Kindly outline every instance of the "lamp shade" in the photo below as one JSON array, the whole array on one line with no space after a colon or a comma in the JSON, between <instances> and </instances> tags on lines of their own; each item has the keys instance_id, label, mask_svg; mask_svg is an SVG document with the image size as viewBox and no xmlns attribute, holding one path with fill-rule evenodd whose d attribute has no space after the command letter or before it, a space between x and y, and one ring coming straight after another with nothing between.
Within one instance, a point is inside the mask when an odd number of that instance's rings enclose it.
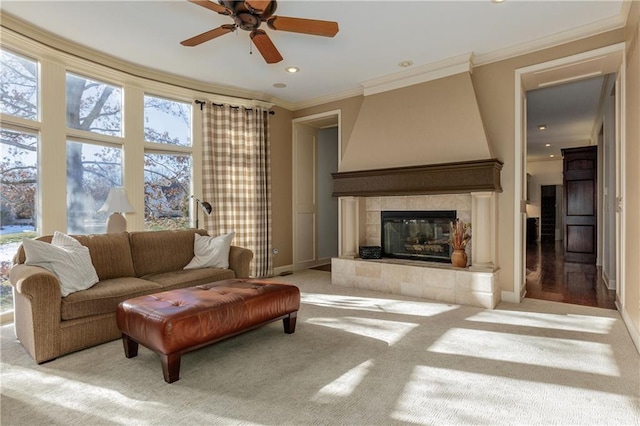
<instances>
[{"instance_id":1,"label":"lamp shade","mask_svg":"<svg viewBox=\"0 0 640 426\"><path fill-rule=\"evenodd\" d=\"M110 189L108 196L105 202L102 207L97 211L102 212L109 212L111 213L116 212L125 213L130 212L134 212L133 208L129 202L124 188L120 187Z\"/></svg>"}]
</instances>

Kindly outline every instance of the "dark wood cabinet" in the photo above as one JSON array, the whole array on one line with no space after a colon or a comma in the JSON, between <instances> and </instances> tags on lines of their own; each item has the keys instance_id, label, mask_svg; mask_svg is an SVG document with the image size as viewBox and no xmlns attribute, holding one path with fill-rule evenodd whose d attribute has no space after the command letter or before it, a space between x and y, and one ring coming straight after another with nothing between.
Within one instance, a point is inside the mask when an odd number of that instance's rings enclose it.
<instances>
[{"instance_id":1,"label":"dark wood cabinet","mask_svg":"<svg viewBox=\"0 0 640 426\"><path fill-rule=\"evenodd\" d=\"M541 232L540 238L542 243L554 243L556 238L556 211L557 207L556 194L556 185L545 185L541 187Z\"/></svg>"},{"instance_id":2,"label":"dark wood cabinet","mask_svg":"<svg viewBox=\"0 0 640 426\"><path fill-rule=\"evenodd\" d=\"M562 149L563 159L564 207L564 257L566 262L591 263L596 263L597 247L596 233L597 217L597 147L593 146Z\"/></svg>"}]
</instances>

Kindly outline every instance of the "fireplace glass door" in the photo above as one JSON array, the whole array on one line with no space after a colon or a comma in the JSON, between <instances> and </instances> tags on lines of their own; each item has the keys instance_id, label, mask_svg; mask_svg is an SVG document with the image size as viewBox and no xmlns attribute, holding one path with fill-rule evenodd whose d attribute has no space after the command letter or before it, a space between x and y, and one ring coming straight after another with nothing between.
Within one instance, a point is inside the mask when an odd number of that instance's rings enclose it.
<instances>
[{"instance_id":1,"label":"fireplace glass door","mask_svg":"<svg viewBox=\"0 0 640 426\"><path fill-rule=\"evenodd\" d=\"M381 216L381 233L382 253L383 257L387 257L418 260L449 263L452 250L449 243L450 224L456 217L456 211L382 211Z\"/></svg>"}]
</instances>

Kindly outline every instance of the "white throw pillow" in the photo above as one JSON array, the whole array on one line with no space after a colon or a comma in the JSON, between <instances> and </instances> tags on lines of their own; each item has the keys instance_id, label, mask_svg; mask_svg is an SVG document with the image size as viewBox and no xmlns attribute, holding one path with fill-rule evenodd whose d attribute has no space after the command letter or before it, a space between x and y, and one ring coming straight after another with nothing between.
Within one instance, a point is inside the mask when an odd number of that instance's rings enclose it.
<instances>
[{"instance_id":1,"label":"white throw pillow","mask_svg":"<svg viewBox=\"0 0 640 426\"><path fill-rule=\"evenodd\" d=\"M51 244L41 241L23 238L23 244L26 260L24 264L43 267L56 275L60 283L62 298L72 293L89 288L99 281L97 274L91 260L89 249L73 238L60 232L55 232Z\"/></svg>"},{"instance_id":2,"label":"white throw pillow","mask_svg":"<svg viewBox=\"0 0 640 426\"><path fill-rule=\"evenodd\" d=\"M229 268L229 255L231 243L235 235L235 231L218 237L202 236L195 233L194 252L195 256L184 269L209 268L221 268L225 269Z\"/></svg>"}]
</instances>

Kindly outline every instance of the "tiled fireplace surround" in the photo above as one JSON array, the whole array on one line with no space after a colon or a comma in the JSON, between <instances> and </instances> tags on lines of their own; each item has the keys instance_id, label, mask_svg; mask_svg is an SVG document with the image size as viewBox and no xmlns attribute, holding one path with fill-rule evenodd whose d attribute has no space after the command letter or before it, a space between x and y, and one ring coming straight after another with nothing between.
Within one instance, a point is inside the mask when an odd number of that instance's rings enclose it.
<instances>
[{"instance_id":1,"label":"tiled fireplace surround","mask_svg":"<svg viewBox=\"0 0 640 426\"><path fill-rule=\"evenodd\" d=\"M340 229L339 257L332 259L332 284L435 300L442 302L493 308L500 302L499 269L496 265L496 249L495 238L497 222L496 191L470 191L450 194L424 194L369 196L348 196L339 198ZM385 258L377 260L371 259L360 259L357 254L359 245L381 246L381 211L397 211L456 210L458 218L472 225L472 238L467 250L470 265L465 268L457 268L445 263Z\"/></svg>"}]
</instances>

